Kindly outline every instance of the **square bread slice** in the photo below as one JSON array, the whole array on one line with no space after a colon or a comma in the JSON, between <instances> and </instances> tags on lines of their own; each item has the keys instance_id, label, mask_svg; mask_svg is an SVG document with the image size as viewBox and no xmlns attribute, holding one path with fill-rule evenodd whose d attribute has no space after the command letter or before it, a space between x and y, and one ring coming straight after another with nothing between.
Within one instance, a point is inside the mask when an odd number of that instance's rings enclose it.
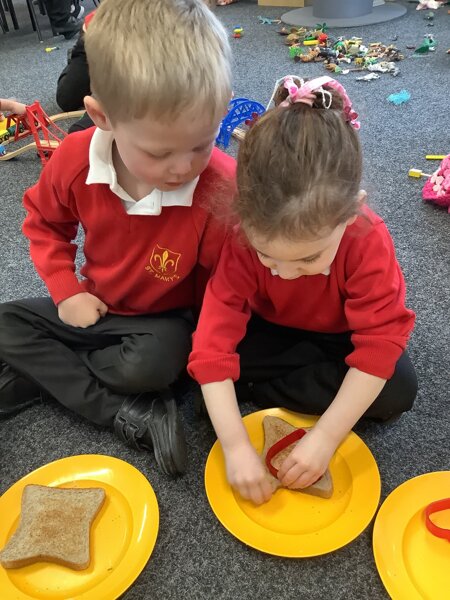
<instances>
[{"instance_id":1,"label":"square bread slice","mask_svg":"<svg viewBox=\"0 0 450 600\"><path fill-rule=\"evenodd\" d=\"M271 474L267 467L265 460L268 450L277 442L297 429L297 428L281 418L272 416L265 416L263 420L264 438L265 442L262 454L262 460L267 472L267 477L271 484L274 491L282 486L281 482ZM333 495L333 484L330 472L327 469L323 476L317 481L309 487L296 490L305 493L328 499ZM298 442L294 442L275 456L272 460L272 465L278 470L287 456L288 456ZM312 428L304 427L305 432Z\"/></svg>"},{"instance_id":2,"label":"square bread slice","mask_svg":"<svg viewBox=\"0 0 450 600\"><path fill-rule=\"evenodd\" d=\"M76 570L86 569L90 563L90 528L105 499L106 495L103 488L58 488L35 485L26 485L22 494L20 521L18 527L0 554L0 564L7 569L17 568L43 561L57 563Z\"/></svg>"}]
</instances>

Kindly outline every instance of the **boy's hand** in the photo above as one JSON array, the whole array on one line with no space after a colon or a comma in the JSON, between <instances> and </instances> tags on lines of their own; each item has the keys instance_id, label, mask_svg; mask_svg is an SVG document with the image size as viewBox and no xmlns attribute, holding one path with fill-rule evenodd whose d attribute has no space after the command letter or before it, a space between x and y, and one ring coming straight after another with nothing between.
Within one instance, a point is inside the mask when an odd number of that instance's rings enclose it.
<instances>
[{"instance_id":1,"label":"boy's hand","mask_svg":"<svg viewBox=\"0 0 450 600\"><path fill-rule=\"evenodd\" d=\"M246 500L250 500L255 504L259 505L268 501L272 497L273 490L267 478L266 471L262 463L261 458L250 443L246 443L232 448L225 452L226 467L228 480L231 486L238 491L241 496Z\"/></svg>"},{"instance_id":2,"label":"boy's hand","mask_svg":"<svg viewBox=\"0 0 450 600\"><path fill-rule=\"evenodd\" d=\"M278 472L278 478L284 486L293 489L305 488L316 482L325 472L328 466L330 460L336 449L335 442L324 434L320 429L313 428L300 440L292 451L282 464Z\"/></svg>"},{"instance_id":3,"label":"boy's hand","mask_svg":"<svg viewBox=\"0 0 450 600\"><path fill-rule=\"evenodd\" d=\"M108 313L108 306L95 296L87 292L82 292L63 300L58 306L58 317L66 324L75 327L86 328L96 323L99 319Z\"/></svg>"}]
</instances>

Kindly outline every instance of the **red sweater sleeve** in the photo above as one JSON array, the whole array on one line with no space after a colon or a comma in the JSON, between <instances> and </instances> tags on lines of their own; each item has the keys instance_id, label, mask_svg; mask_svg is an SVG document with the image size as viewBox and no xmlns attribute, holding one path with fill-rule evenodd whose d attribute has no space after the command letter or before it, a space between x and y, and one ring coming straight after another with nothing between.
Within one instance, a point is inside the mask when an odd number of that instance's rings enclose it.
<instances>
[{"instance_id":1,"label":"red sweater sleeve","mask_svg":"<svg viewBox=\"0 0 450 600\"><path fill-rule=\"evenodd\" d=\"M30 255L38 273L46 285L53 300L56 304L69 297L84 291L75 273L75 258L77 247L72 241L76 237L79 220L75 209L70 206L71 193L68 182L64 184L58 174L60 172L64 173L64 167L61 161L60 147L45 167L38 182L25 193L23 201L27 213L23 226L23 233L30 241Z\"/></svg>"},{"instance_id":2,"label":"red sweater sleeve","mask_svg":"<svg viewBox=\"0 0 450 600\"><path fill-rule=\"evenodd\" d=\"M231 236L225 242L216 272L208 284L197 328L193 340L193 349L189 358L188 373L201 384L221 381L230 378L236 381L239 377L239 357L235 349L244 336L250 315L248 300L255 292L257 285L255 277L255 271L249 251Z\"/></svg>"},{"instance_id":3,"label":"red sweater sleeve","mask_svg":"<svg viewBox=\"0 0 450 600\"><path fill-rule=\"evenodd\" d=\"M346 260L345 293L346 299L344 309L352 335L354 350L345 358L348 366L388 380L393 374L396 363L405 348L414 324L415 316L413 312L405 307L405 285L403 276L395 255L392 239L384 223L378 222L367 235L361 238L359 242L353 244Z\"/></svg>"}]
</instances>

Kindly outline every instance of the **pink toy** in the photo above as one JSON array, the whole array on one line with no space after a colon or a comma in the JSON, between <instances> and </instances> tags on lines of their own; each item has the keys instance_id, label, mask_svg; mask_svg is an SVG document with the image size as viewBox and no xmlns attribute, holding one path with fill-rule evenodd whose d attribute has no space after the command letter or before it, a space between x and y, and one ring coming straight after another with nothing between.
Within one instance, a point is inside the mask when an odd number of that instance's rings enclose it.
<instances>
[{"instance_id":1,"label":"pink toy","mask_svg":"<svg viewBox=\"0 0 450 600\"><path fill-rule=\"evenodd\" d=\"M433 173L424 186L422 194L424 200L429 201L444 207L448 207L448 211L450 214L450 153L442 161L439 168Z\"/></svg>"}]
</instances>

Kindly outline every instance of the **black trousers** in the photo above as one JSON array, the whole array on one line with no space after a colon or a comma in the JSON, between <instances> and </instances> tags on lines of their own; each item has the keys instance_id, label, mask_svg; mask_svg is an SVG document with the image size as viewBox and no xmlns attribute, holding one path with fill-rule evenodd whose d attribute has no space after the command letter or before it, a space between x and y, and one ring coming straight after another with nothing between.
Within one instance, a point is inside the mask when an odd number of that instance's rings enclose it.
<instances>
[{"instance_id":1,"label":"black trousers","mask_svg":"<svg viewBox=\"0 0 450 600\"><path fill-rule=\"evenodd\" d=\"M92 326L85 329L68 326L59 319L55 305L50 298L35 298L0 304L0 358L19 374L68 408L97 424L111 426L115 416L126 397L138 393L162 389L173 383L185 368L191 345L193 322L189 311L175 311L158 315L122 316L108 314ZM24 382L17 379L17 389L23 389Z\"/></svg>"},{"instance_id":2,"label":"black trousers","mask_svg":"<svg viewBox=\"0 0 450 600\"><path fill-rule=\"evenodd\" d=\"M74 3L73 0L44 0L44 2L49 19L54 28L65 25L67 21L70 16L71 4Z\"/></svg>"},{"instance_id":3,"label":"black trousers","mask_svg":"<svg viewBox=\"0 0 450 600\"><path fill-rule=\"evenodd\" d=\"M84 42L84 33L81 32L71 52L70 58L67 65L61 73L58 79L56 94L56 101L63 111L72 111L77 110L83 107L83 98L91 93L89 72Z\"/></svg>"},{"instance_id":4,"label":"black trousers","mask_svg":"<svg viewBox=\"0 0 450 600\"><path fill-rule=\"evenodd\" d=\"M335 334L318 333L279 326L255 316L250 320L246 336L237 349L240 356L241 376L236 386L239 399L250 399L263 408L279 406L298 412L318 415L324 413L333 400L348 370L344 359L353 349L349 333ZM414 367L405 351L398 361L392 378L387 381L382 391L363 416L384 420L411 409L417 392L417 380Z\"/></svg>"}]
</instances>

